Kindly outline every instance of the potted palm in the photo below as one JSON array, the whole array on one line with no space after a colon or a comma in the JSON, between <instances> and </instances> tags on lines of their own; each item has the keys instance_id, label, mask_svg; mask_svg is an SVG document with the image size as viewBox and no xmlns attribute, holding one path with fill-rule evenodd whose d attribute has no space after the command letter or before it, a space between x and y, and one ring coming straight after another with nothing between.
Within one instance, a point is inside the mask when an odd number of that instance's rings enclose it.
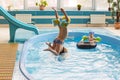
<instances>
[{"instance_id":1,"label":"potted palm","mask_svg":"<svg viewBox=\"0 0 120 80\"><path fill-rule=\"evenodd\" d=\"M108 0L109 5L108 11L111 11L111 7L110 6L111 6L111 2L114 0Z\"/></svg>"},{"instance_id":2,"label":"potted palm","mask_svg":"<svg viewBox=\"0 0 120 80\"><path fill-rule=\"evenodd\" d=\"M111 8L110 12L111 10L111 13L112 19L116 22L114 23L115 29L120 29L120 21L119 23L120 19L120 0L108 0L109 6L110 4L112 5L108 8Z\"/></svg>"},{"instance_id":3,"label":"potted palm","mask_svg":"<svg viewBox=\"0 0 120 80\"><path fill-rule=\"evenodd\" d=\"M77 9L80 10L81 10L81 5L79 4L77 4Z\"/></svg>"},{"instance_id":4,"label":"potted palm","mask_svg":"<svg viewBox=\"0 0 120 80\"><path fill-rule=\"evenodd\" d=\"M48 4L46 0L41 0L38 2L36 2L36 6L39 6L40 10L44 10L45 8Z\"/></svg>"}]
</instances>

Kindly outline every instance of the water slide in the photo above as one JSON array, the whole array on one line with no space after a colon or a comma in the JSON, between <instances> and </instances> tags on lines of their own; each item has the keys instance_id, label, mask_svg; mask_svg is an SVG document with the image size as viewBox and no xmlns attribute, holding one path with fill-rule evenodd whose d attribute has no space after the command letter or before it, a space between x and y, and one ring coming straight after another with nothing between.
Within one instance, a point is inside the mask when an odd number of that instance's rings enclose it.
<instances>
[{"instance_id":1,"label":"water slide","mask_svg":"<svg viewBox=\"0 0 120 80\"><path fill-rule=\"evenodd\" d=\"M25 23L18 20L10 14L0 6L0 15L2 16L8 21L9 25L10 34L10 38L9 42L14 42L15 34L16 30L19 28L21 28L26 30L33 31L37 36L39 34L39 30L36 26L28 24Z\"/></svg>"}]
</instances>

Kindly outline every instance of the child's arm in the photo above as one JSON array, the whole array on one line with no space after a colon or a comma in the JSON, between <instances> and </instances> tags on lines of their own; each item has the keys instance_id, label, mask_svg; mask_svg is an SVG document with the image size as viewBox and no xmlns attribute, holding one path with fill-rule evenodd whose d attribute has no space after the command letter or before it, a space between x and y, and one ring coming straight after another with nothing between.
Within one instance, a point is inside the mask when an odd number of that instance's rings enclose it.
<instances>
[{"instance_id":1,"label":"child's arm","mask_svg":"<svg viewBox=\"0 0 120 80\"><path fill-rule=\"evenodd\" d=\"M57 56L58 55L59 55L56 51L51 48L50 49L50 50L53 54Z\"/></svg>"},{"instance_id":2,"label":"child's arm","mask_svg":"<svg viewBox=\"0 0 120 80\"><path fill-rule=\"evenodd\" d=\"M47 49L43 51L49 51L53 53L53 54L57 56L58 55L60 55L56 52L58 51L56 51L50 47Z\"/></svg>"},{"instance_id":3,"label":"child's arm","mask_svg":"<svg viewBox=\"0 0 120 80\"><path fill-rule=\"evenodd\" d=\"M52 47L50 42L46 42L46 44L50 47Z\"/></svg>"},{"instance_id":4,"label":"child's arm","mask_svg":"<svg viewBox=\"0 0 120 80\"><path fill-rule=\"evenodd\" d=\"M53 6L52 8L55 12L56 19L60 18L58 17L58 13Z\"/></svg>"},{"instance_id":5,"label":"child's arm","mask_svg":"<svg viewBox=\"0 0 120 80\"><path fill-rule=\"evenodd\" d=\"M61 10L63 13L66 19L66 21L69 21L69 19L66 13L62 7Z\"/></svg>"},{"instance_id":6,"label":"child's arm","mask_svg":"<svg viewBox=\"0 0 120 80\"><path fill-rule=\"evenodd\" d=\"M53 6L52 8L55 12L56 19L59 19L58 13ZM58 24L59 29L60 28L60 24Z\"/></svg>"}]
</instances>

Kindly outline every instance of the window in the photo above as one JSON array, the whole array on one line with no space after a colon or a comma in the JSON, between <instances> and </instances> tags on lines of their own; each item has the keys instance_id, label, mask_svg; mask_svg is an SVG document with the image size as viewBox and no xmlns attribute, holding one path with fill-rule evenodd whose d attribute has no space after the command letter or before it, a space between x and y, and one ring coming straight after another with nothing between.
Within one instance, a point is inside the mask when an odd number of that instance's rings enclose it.
<instances>
[{"instance_id":1,"label":"window","mask_svg":"<svg viewBox=\"0 0 120 80\"><path fill-rule=\"evenodd\" d=\"M51 9L49 8L54 7L60 8L61 7L72 10L73 8L73 10L78 9L76 7L79 2L82 6L82 9L88 10L87 9L89 10L92 9L92 0L47 0L48 4L47 9ZM34 8L39 9L39 7L35 5L35 3L41 1L39 0L27 0L27 8L25 9L33 9Z\"/></svg>"},{"instance_id":2,"label":"window","mask_svg":"<svg viewBox=\"0 0 120 80\"><path fill-rule=\"evenodd\" d=\"M61 0L61 7L76 7L77 4L77 0Z\"/></svg>"},{"instance_id":3,"label":"window","mask_svg":"<svg viewBox=\"0 0 120 80\"><path fill-rule=\"evenodd\" d=\"M95 5L97 11L98 10L108 10L108 7L109 5L107 1L108 0L104 0L100 1L101 0L96 0L96 7Z\"/></svg>"},{"instance_id":4,"label":"window","mask_svg":"<svg viewBox=\"0 0 120 80\"><path fill-rule=\"evenodd\" d=\"M66 8L70 8L71 10L71 8L75 9L76 8L77 10L76 6L77 8L77 4L81 4L83 6L81 8L85 10L89 10L92 9L92 0L61 0L61 7Z\"/></svg>"},{"instance_id":5,"label":"window","mask_svg":"<svg viewBox=\"0 0 120 80\"><path fill-rule=\"evenodd\" d=\"M40 9L38 8L40 7L35 5L36 2L40 2L40 0L28 0L26 1L27 5L26 3L27 6L26 9ZM45 0L48 2L48 6L45 8L57 7L57 0Z\"/></svg>"},{"instance_id":6,"label":"window","mask_svg":"<svg viewBox=\"0 0 120 80\"><path fill-rule=\"evenodd\" d=\"M57 0L47 0L48 4L48 7L57 7Z\"/></svg>"},{"instance_id":7,"label":"window","mask_svg":"<svg viewBox=\"0 0 120 80\"><path fill-rule=\"evenodd\" d=\"M0 5L7 10L8 10L8 7L11 7L11 9L24 9L24 0L0 0Z\"/></svg>"},{"instance_id":8,"label":"window","mask_svg":"<svg viewBox=\"0 0 120 80\"><path fill-rule=\"evenodd\" d=\"M61 7L66 9L67 10L77 10L77 4L81 4L82 5L81 9L84 10L93 10L91 9L98 10L108 10L108 7L109 3L108 5L107 0L102 0L104 1L98 0L47 0L48 4L48 6L46 8L47 10L52 8L50 7L55 7L59 9ZM6 9L7 10L8 10L8 6L12 6L13 9L25 9L34 10L38 10L39 8L40 7L35 5L36 2L40 2L40 0L0 0L0 5Z\"/></svg>"},{"instance_id":9,"label":"window","mask_svg":"<svg viewBox=\"0 0 120 80\"><path fill-rule=\"evenodd\" d=\"M26 0L25 3L26 1L25 6L26 6L25 9L30 9L31 10L36 8L37 6L36 7L36 2L38 2L38 0Z\"/></svg>"},{"instance_id":10,"label":"window","mask_svg":"<svg viewBox=\"0 0 120 80\"><path fill-rule=\"evenodd\" d=\"M16 9L24 9L24 0L13 0L15 10Z\"/></svg>"}]
</instances>

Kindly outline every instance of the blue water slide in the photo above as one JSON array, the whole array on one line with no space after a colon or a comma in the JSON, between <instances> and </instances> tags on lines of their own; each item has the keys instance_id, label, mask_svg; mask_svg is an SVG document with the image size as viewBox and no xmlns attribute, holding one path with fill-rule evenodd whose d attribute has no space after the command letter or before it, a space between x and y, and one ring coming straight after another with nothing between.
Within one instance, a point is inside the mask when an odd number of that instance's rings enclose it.
<instances>
[{"instance_id":1,"label":"blue water slide","mask_svg":"<svg viewBox=\"0 0 120 80\"><path fill-rule=\"evenodd\" d=\"M19 28L26 29L24 30L29 30L35 32L36 36L37 35L39 34L39 30L36 26L24 23L18 20L10 14L0 6L0 15L2 16L8 21L9 25L10 34L10 38L9 42L14 42L15 34L16 30Z\"/></svg>"}]
</instances>

